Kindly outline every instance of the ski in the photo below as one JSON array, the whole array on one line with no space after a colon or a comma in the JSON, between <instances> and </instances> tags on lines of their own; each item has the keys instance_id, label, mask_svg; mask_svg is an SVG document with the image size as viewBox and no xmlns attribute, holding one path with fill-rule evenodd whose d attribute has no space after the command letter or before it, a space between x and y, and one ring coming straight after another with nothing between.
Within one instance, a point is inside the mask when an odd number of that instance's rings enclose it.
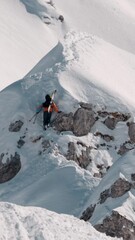
<instances>
[{"instance_id":1,"label":"ski","mask_svg":"<svg viewBox=\"0 0 135 240\"><path fill-rule=\"evenodd\" d=\"M54 90L50 96L51 97L51 101L49 107L48 108L48 112L50 112L51 106L52 103L54 98L57 91L58 90Z\"/></svg>"}]
</instances>

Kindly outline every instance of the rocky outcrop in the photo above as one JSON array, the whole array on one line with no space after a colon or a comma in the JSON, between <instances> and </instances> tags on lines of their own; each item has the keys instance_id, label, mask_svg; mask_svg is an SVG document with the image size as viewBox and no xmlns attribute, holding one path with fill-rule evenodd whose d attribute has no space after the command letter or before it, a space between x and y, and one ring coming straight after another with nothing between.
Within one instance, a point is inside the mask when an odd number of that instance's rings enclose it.
<instances>
[{"instance_id":1,"label":"rocky outcrop","mask_svg":"<svg viewBox=\"0 0 135 240\"><path fill-rule=\"evenodd\" d=\"M116 198L121 196L123 195L131 189L132 185L131 183L124 179L119 178L111 187L110 189L110 193L112 198Z\"/></svg>"},{"instance_id":2,"label":"rocky outcrop","mask_svg":"<svg viewBox=\"0 0 135 240\"><path fill-rule=\"evenodd\" d=\"M12 154L9 159L8 157L6 163L2 163L2 161L1 161L0 166L0 183L2 183L6 182L10 180L14 177L15 177L17 173L18 173L21 168L21 165L20 156L16 151L14 157ZM5 154L1 154L1 158L3 158L0 160L2 160L4 158Z\"/></svg>"},{"instance_id":3,"label":"rocky outcrop","mask_svg":"<svg viewBox=\"0 0 135 240\"><path fill-rule=\"evenodd\" d=\"M115 181L113 185L108 189L107 189L100 194L100 204L104 203L108 197L116 198L121 196L125 194L125 193L131 189L132 185L132 184L124 179L119 178L119 179Z\"/></svg>"},{"instance_id":4,"label":"rocky outcrop","mask_svg":"<svg viewBox=\"0 0 135 240\"><path fill-rule=\"evenodd\" d=\"M62 23L64 20L64 19L63 15L59 15L58 20L60 20Z\"/></svg>"},{"instance_id":5,"label":"rocky outcrop","mask_svg":"<svg viewBox=\"0 0 135 240\"><path fill-rule=\"evenodd\" d=\"M101 191L100 196L98 202L95 204L94 211L95 209L98 204L103 204L109 197L112 198L117 198L124 195L127 192L133 187L133 184L124 179L120 178L114 182L110 188L106 189L102 192ZM81 219L82 219L86 220L85 219L89 220L92 216L92 214L90 214L94 212L95 211L89 213L89 206L82 214ZM91 209L91 206L90 207Z\"/></svg>"},{"instance_id":6,"label":"rocky outcrop","mask_svg":"<svg viewBox=\"0 0 135 240\"><path fill-rule=\"evenodd\" d=\"M79 108L75 113L73 119L73 133L77 136L81 136L86 135L90 132L91 128L94 124L95 123L94 112L92 110L88 110L83 108Z\"/></svg>"},{"instance_id":7,"label":"rocky outcrop","mask_svg":"<svg viewBox=\"0 0 135 240\"><path fill-rule=\"evenodd\" d=\"M22 137L21 136L17 143L17 147L20 148L25 144L25 141L24 140L25 136Z\"/></svg>"},{"instance_id":8,"label":"rocky outcrop","mask_svg":"<svg viewBox=\"0 0 135 240\"><path fill-rule=\"evenodd\" d=\"M103 134L99 132L97 132L93 135L97 136L101 136L100 137L107 142L114 141L114 137L107 134Z\"/></svg>"},{"instance_id":9,"label":"rocky outcrop","mask_svg":"<svg viewBox=\"0 0 135 240\"><path fill-rule=\"evenodd\" d=\"M68 145L68 151L66 157L68 160L72 160L78 163L79 166L86 169L90 162L91 162L90 155L90 148L83 144L84 143L78 142L76 144L73 142L69 142ZM77 152L77 147L79 147L79 145L83 146L83 149L81 149L81 152L78 156L76 152Z\"/></svg>"},{"instance_id":10,"label":"rocky outcrop","mask_svg":"<svg viewBox=\"0 0 135 240\"><path fill-rule=\"evenodd\" d=\"M129 123L129 127L128 132L130 139L132 143L135 143L135 123L134 122L130 122L132 123Z\"/></svg>"},{"instance_id":11,"label":"rocky outcrop","mask_svg":"<svg viewBox=\"0 0 135 240\"><path fill-rule=\"evenodd\" d=\"M96 120L95 120L94 116L94 112L90 109L87 109L86 106L85 104L85 108L82 108L82 107L78 109L77 110L74 114L72 113L67 114L63 113L60 113L53 123L53 125L55 128L57 130L61 132L64 131L71 131L77 136L81 136L86 135L90 132L91 128L94 124ZM89 106L89 105L87 106L88 108Z\"/></svg>"},{"instance_id":12,"label":"rocky outcrop","mask_svg":"<svg viewBox=\"0 0 135 240\"><path fill-rule=\"evenodd\" d=\"M118 121L118 120L112 117L109 117L105 119L104 123L109 129L114 130Z\"/></svg>"},{"instance_id":13,"label":"rocky outcrop","mask_svg":"<svg viewBox=\"0 0 135 240\"><path fill-rule=\"evenodd\" d=\"M123 121L123 122L127 121L130 117L130 114L125 114L118 112L109 112L105 111L101 112L103 111L98 111L99 118L100 117L105 118L105 120L103 122L109 129L114 130L116 126L116 125L119 121Z\"/></svg>"},{"instance_id":14,"label":"rocky outcrop","mask_svg":"<svg viewBox=\"0 0 135 240\"><path fill-rule=\"evenodd\" d=\"M118 149L118 154L122 155L131 150L135 148L134 144L131 143L131 141L127 141L125 142L121 145L119 151Z\"/></svg>"},{"instance_id":15,"label":"rocky outcrop","mask_svg":"<svg viewBox=\"0 0 135 240\"><path fill-rule=\"evenodd\" d=\"M24 123L20 120L16 121L15 122L10 124L9 129L10 132L19 132L22 127Z\"/></svg>"},{"instance_id":16,"label":"rocky outcrop","mask_svg":"<svg viewBox=\"0 0 135 240\"><path fill-rule=\"evenodd\" d=\"M117 211L113 211L111 216L106 217L103 221L102 224L98 224L94 226L97 230L103 233L105 233L110 236L113 237L123 238L123 240L134 240L135 238L135 224L131 221L120 215Z\"/></svg>"},{"instance_id":17,"label":"rocky outcrop","mask_svg":"<svg viewBox=\"0 0 135 240\"><path fill-rule=\"evenodd\" d=\"M132 221L121 215L116 211L111 210L113 211L110 214L110 216L106 216L102 221L102 223L94 225L95 228L99 231L105 233L110 236L113 237L123 238L123 240L134 240L135 238L135 225ZM120 197L130 190L131 188L135 188L134 186L135 178L135 174L134 172L131 176L132 183L127 181L127 180L119 178L119 179L115 181L113 185L108 189L104 190L100 195L99 201L96 203L92 205L92 204L83 212L81 217L80 219L87 221L92 217L98 206L104 203L109 197L112 198L116 198Z\"/></svg>"},{"instance_id":18,"label":"rocky outcrop","mask_svg":"<svg viewBox=\"0 0 135 240\"><path fill-rule=\"evenodd\" d=\"M93 105L89 103L80 102L80 107L88 110L93 110Z\"/></svg>"},{"instance_id":19,"label":"rocky outcrop","mask_svg":"<svg viewBox=\"0 0 135 240\"><path fill-rule=\"evenodd\" d=\"M84 219L82 220L87 221L92 217L92 215L96 206L96 204L92 205L89 205L91 206L87 208L82 214L81 218L79 219Z\"/></svg>"},{"instance_id":20,"label":"rocky outcrop","mask_svg":"<svg viewBox=\"0 0 135 240\"><path fill-rule=\"evenodd\" d=\"M57 117L52 124L55 128L57 130L61 132L64 131L73 131L73 113L66 114L64 113L59 113Z\"/></svg>"}]
</instances>

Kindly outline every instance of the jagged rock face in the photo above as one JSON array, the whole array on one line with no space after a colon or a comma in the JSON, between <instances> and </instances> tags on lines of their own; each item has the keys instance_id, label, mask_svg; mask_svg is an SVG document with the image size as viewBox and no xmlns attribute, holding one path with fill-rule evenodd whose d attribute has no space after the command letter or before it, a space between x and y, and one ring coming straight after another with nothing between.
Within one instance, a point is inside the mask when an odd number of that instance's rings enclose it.
<instances>
[{"instance_id":1,"label":"jagged rock face","mask_svg":"<svg viewBox=\"0 0 135 240\"><path fill-rule=\"evenodd\" d=\"M100 202L101 204L105 202L105 200L109 197L115 198L119 197L123 195L128 191L131 189L132 185L132 184L124 179L119 178L119 179L115 181L113 185L108 189L107 189L100 194Z\"/></svg>"},{"instance_id":2,"label":"jagged rock face","mask_svg":"<svg viewBox=\"0 0 135 240\"><path fill-rule=\"evenodd\" d=\"M79 108L75 113L73 119L73 132L76 136L80 136L87 135L89 131L90 133L91 128L94 124L95 122L94 113L93 111L82 108Z\"/></svg>"},{"instance_id":3,"label":"jagged rock face","mask_svg":"<svg viewBox=\"0 0 135 240\"><path fill-rule=\"evenodd\" d=\"M107 134L103 134L99 132L97 132L93 135L98 136L99 136L107 142L114 141L114 137Z\"/></svg>"},{"instance_id":4,"label":"jagged rock face","mask_svg":"<svg viewBox=\"0 0 135 240\"><path fill-rule=\"evenodd\" d=\"M113 210L111 216L108 217L108 216L104 218L101 224L96 224L94 227L99 231L105 233L110 236L113 237L121 237L125 240L135 240L135 224L131 221L129 220L125 217L121 216L118 212L114 211ZM81 219L87 221L93 216L94 212L99 205L104 203L107 199L109 197L113 198L117 198L123 195L127 192L132 188L134 188L134 183L129 182L124 179L119 178L117 181L115 181L113 185L108 189L107 189L100 194L100 199L96 202L98 203L89 206L82 214ZM135 173L131 174L131 180L134 182L135 180Z\"/></svg>"},{"instance_id":5,"label":"jagged rock face","mask_svg":"<svg viewBox=\"0 0 135 240\"><path fill-rule=\"evenodd\" d=\"M112 197L110 198L115 198L119 197L123 195L127 192L133 187L132 183L129 182L124 179L119 178L119 179L115 181L109 189L107 189L100 193L99 201L95 205L94 210L96 206L96 205L101 204L102 204L108 199L106 198ZM89 217L88 214L89 210L86 210L90 208L89 207L82 213L82 217L81 218L85 220L86 219L90 219L92 215L90 213ZM86 217L85 215L86 212Z\"/></svg>"},{"instance_id":6,"label":"jagged rock face","mask_svg":"<svg viewBox=\"0 0 135 240\"><path fill-rule=\"evenodd\" d=\"M129 128L128 132L131 142L135 143L135 123L131 123L129 124Z\"/></svg>"},{"instance_id":7,"label":"jagged rock face","mask_svg":"<svg viewBox=\"0 0 135 240\"><path fill-rule=\"evenodd\" d=\"M113 112L107 113L109 112L103 112L99 111L98 113L100 117L107 117L104 121L104 123L109 129L114 130L116 126L116 125L119 121L123 121L123 122L127 121L130 117L130 114L125 114L117 112Z\"/></svg>"},{"instance_id":8,"label":"jagged rock face","mask_svg":"<svg viewBox=\"0 0 135 240\"><path fill-rule=\"evenodd\" d=\"M91 218L93 213L96 206L96 204L95 204L93 205L92 205L85 210L87 211L84 211L80 219L84 219L82 220L87 221Z\"/></svg>"},{"instance_id":9,"label":"jagged rock face","mask_svg":"<svg viewBox=\"0 0 135 240\"><path fill-rule=\"evenodd\" d=\"M111 196L110 189L107 189L103 191L100 195L100 204L101 204L105 202L107 198Z\"/></svg>"},{"instance_id":10,"label":"jagged rock face","mask_svg":"<svg viewBox=\"0 0 135 240\"><path fill-rule=\"evenodd\" d=\"M64 131L72 131L73 129L73 114L71 113L67 114L63 113L60 113L53 123L54 127L59 131L61 132Z\"/></svg>"},{"instance_id":11,"label":"jagged rock face","mask_svg":"<svg viewBox=\"0 0 135 240\"><path fill-rule=\"evenodd\" d=\"M129 220L119 214L118 212L114 211L113 211L111 216L104 219L102 224L95 225L94 227L99 231L105 233L110 236L113 237L123 238L123 240L134 240L135 238L135 226L132 221Z\"/></svg>"},{"instance_id":12,"label":"jagged rock face","mask_svg":"<svg viewBox=\"0 0 135 240\"><path fill-rule=\"evenodd\" d=\"M90 148L87 148L89 147L83 145L83 146L85 149L86 150L82 149L82 150L80 155L78 156L76 152L76 147L74 142L69 142L68 145L68 152L66 156L66 157L68 160L72 160L78 163L79 166L86 169L89 164L91 160L89 154L90 156ZM77 145L81 144L80 141Z\"/></svg>"},{"instance_id":13,"label":"jagged rock face","mask_svg":"<svg viewBox=\"0 0 135 240\"><path fill-rule=\"evenodd\" d=\"M53 125L57 130L61 132L62 131L71 131L77 136L81 136L86 135L90 132L91 128L94 124L96 120L95 120L94 116L94 112L85 108L80 108L74 113L76 114L70 113L68 114L60 113L53 123Z\"/></svg>"},{"instance_id":14,"label":"jagged rock face","mask_svg":"<svg viewBox=\"0 0 135 240\"><path fill-rule=\"evenodd\" d=\"M120 179L117 180L111 187L111 196L112 198L116 198L121 196L125 194L126 192L130 190L132 185L131 184L131 183L125 180L120 178Z\"/></svg>"},{"instance_id":15,"label":"jagged rock face","mask_svg":"<svg viewBox=\"0 0 135 240\"><path fill-rule=\"evenodd\" d=\"M23 123L20 119L19 121L15 121L15 122L10 124L9 129L10 132L16 132L20 131L20 130L23 125Z\"/></svg>"},{"instance_id":16,"label":"jagged rock face","mask_svg":"<svg viewBox=\"0 0 135 240\"><path fill-rule=\"evenodd\" d=\"M7 159L7 163L2 163L2 159L1 159L0 168L0 183L2 183L6 182L10 180L18 173L21 168L21 165L20 156L16 151L14 156L11 155L10 158L11 159ZM4 157L4 154L1 154L1 158L2 158Z\"/></svg>"}]
</instances>

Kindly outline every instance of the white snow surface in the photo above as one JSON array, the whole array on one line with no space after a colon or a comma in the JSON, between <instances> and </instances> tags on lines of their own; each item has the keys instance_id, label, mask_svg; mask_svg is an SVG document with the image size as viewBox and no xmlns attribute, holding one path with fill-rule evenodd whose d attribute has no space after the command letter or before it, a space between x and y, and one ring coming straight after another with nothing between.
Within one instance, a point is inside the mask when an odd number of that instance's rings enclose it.
<instances>
[{"instance_id":1,"label":"white snow surface","mask_svg":"<svg viewBox=\"0 0 135 240\"><path fill-rule=\"evenodd\" d=\"M1 207L0 216L1 230L0 239L3 240L19 239L20 240L30 240L28 239L35 240L35 239L42 240L99 240L99 239L103 240L112 239L111 237L108 237L96 231L90 224L73 217L74 216L68 216L61 214L61 215L48 211L44 209L31 207L23 207L7 203L0 203L0 209ZM112 238L115 240L118 238Z\"/></svg>"},{"instance_id":2,"label":"white snow surface","mask_svg":"<svg viewBox=\"0 0 135 240\"><path fill-rule=\"evenodd\" d=\"M130 181L134 167L134 150L121 157L117 154L117 150L128 138L128 128L126 123L119 122L113 131L108 129L101 123L97 122L87 136L77 137L70 132L57 133L52 127L43 133L42 126L42 116L40 112L34 125L29 120L35 112L37 106L44 101L45 94L57 89L55 101L61 110L67 113L76 111L80 102L92 103L96 110L118 111L131 114L131 122L135 117L135 100L134 96L135 90L135 20L135 0L83 0L67 0L56 0L52 1L38 0L1 0L0 16L1 60L0 77L0 110L1 114L0 121L0 156L4 152L3 163L18 151L21 159L21 169L14 179L0 185L0 240L17 239L21 240L34 239L40 240L83 239L91 240L111 238L94 230L90 223L86 223L77 219L86 208L97 200L101 192L110 186L120 175ZM116 209L122 215L135 223L133 211L135 204L135 194L133 190L117 200L108 199L104 206L96 211L91 219L92 225L101 222L105 215L109 215L112 209ZM68 143L80 141L93 149L91 153L92 162L85 171L72 161L67 161L65 156L68 148ZM115 139L110 149L104 148L95 149L100 142L100 138L93 136L96 131L112 135ZM96 164L104 164L111 167L102 180L93 176L97 169ZM18 133L9 132L9 124L21 119L25 123ZM43 141L50 141L50 146L47 150L43 149ZM21 148L16 147L19 139L24 139L25 143ZM64 23L57 20L60 14L64 16ZM76 149L79 156L81 147ZM54 113L53 118L58 116Z\"/></svg>"},{"instance_id":3,"label":"white snow surface","mask_svg":"<svg viewBox=\"0 0 135 240\"><path fill-rule=\"evenodd\" d=\"M28 71L54 46L57 42L57 38L50 30L37 16L33 14L29 14L26 10L24 5L18 0L1 0L0 15L0 35L1 43L0 41L1 49L0 74L1 78L0 83L0 90L1 90L12 83L25 76Z\"/></svg>"}]
</instances>

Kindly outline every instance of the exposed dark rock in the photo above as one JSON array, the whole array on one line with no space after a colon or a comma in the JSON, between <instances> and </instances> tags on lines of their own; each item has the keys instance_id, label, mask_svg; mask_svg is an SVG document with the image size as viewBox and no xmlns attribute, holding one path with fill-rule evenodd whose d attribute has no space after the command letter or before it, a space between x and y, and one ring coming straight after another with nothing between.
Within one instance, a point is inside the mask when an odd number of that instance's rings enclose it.
<instances>
[{"instance_id":1,"label":"exposed dark rock","mask_svg":"<svg viewBox=\"0 0 135 240\"><path fill-rule=\"evenodd\" d=\"M38 135L40 136L31 137L31 141L34 143L38 142L39 141L43 138L43 135Z\"/></svg>"},{"instance_id":2,"label":"exposed dark rock","mask_svg":"<svg viewBox=\"0 0 135 240\"><path fill-rule=\"evenodd\" d=\"M10 124L9 129L10 132L19 132L24 123L20 120L16 121L15 122Z\"/></svg>"},{"instance_id":3,"label":"exposed dark rock","mask_svg":"<svg viewBox=\"0 0 135 240\"><path fill-rule=\"evenodd\" d=\"M127 141L121 145L119 150L118 153L118 154L123 155L127 152L135 148L131 142Z\"/></svg>"},{"instance_id":4,"label":"exposed dark rock","mask_svg":"<svg viewBox=\"0 0 135 240\"><path fill-rule=\"evenodd\" d=\"M105 147L106 145L106 143L101 143L100 146Z\"/></svg>"},{"instance_id":5,"label":"exposed dark rock","mask_svg":"<svg viewBox=\"0 0 135 240\"><path fill-rule=\"evenodd\" d=\"M95 122L94 113L93 111L82 108L79 108L75 113L73 119L73 133L77 136L81 136L86 135L90 132L91 128L94 124Z\"/></svg>"},{"instance_id":6,"label":"exposed dark rock","mask_svg":"<svg viewBox=\"0 0 135 240\"><path fill-rule=\"evenodd\" d=\"M87 208L82 214L81 218L79 218L85 221L88 221L92 216L93 213L96 206L96 204L94 205L89 205L91 206Z\"/></svg>"},{"instance_id":7,"label":"exposed dark rock","mask_svg":"<svg viewBox=\"0 0 135 240\"><path fill-rule=\"evenodd\" d=\"M108 116L110 114L106 111L99 111L97 112L99 116L100 117L104 118Z\"/></svg>"},{"instance_id":8,"label":"exposed dark rock","mask_svg":"<svg viewBox=\"0 0 135 240\"><path fill-rule=\"evenodd\" d=\"M79 166L86 169L89 164L91 161L89 154L90 156L90 148L86 146L85 145L85 150L82 149L81 154L82 155L77 156L76 150L78 143L76 146L74 142L69 142L68 145L68 152L66 156L66 157L68 160L72 160L78 163Z\"/></svg>"},{"instance_id":9,"label":"exposed dark rock","mask_svg":"<svg viewBox=\"0 0 135 240\"><path fill-rule=\"evenodd\" d=\"M124 114L119 112L111 112L103 111L99 111L97 112L100 117L104 118L108 116L110 116L112 119L112 117L116 119L118 120L116 121L124 121L125 122L126 121L131 117L129 113Z\"/></svg>"},{"instance_id":10,"label":"exposed dark rock","mask_svg":"<svg viewBox=\"0 0 135 240\"><path fill-rule=\"evenodd\" d=\"M25 142L21 137L17 143L17 147L20 148L25 144Z\"/></svg>"},{"instance_id":11,"label":"exposed dark rock","mask_svg":"<svg viewBox=\"0 0 135 240\"><path fill-rule=\"evenodd\" d=\"M64 131L72 131L73 127L73 113L66 114L64 113L59 113L57 117L54 121L52 125L59 131L61 132Z\"/></svg>"},{"instance_id":12,"label":"exposed dark rock","mask_svg":"<svg viewBox=\"0 0 135 240\"><path fill-rule=\"evenodd\" d=\"M101 204L106 201L107 198L110 197L115 198L119 197L123 195L128 191L131 189L132 185L132 184L124 179L119 178L119 179L115 181L113 185L108 189L104 190L100 195L100 199L99 201Z\"/></svg>"},{"instance_id":13,"label":"exposed dark rock","mask_svg":"<svg viewBox=\"0 0 135 240\"><path fill-rule=\"evenodd\" d=\"M92 110L93 109L93 105L89 103L80 102L81 109L82 108L89 110Z\"/></svg>"},{"instance_id":14,"label":"exposed dark rock","mask_svg":"<svg viewBox=\"0 0 135 240\"><path fill-rule=\"evenodd\" d=\"M109 114L108 112L108 116L105 120L104 123L109 129L113 130L116 126L116 124L120 121L124 121L124 122L128 120L130 118L130 114L128 113L129 114L125 114L117 112L110 112ZM100 112L100 116L104 116L107 115L107 112Z\"/></svg>"},{"instance_id":15,"label":"exposed dark rock","mask_svg":"<svg viewBox=\"0 0 135 240\"><path fill-rule=\"evenodd\" d=\"M58 19L62 22L64 21L64 19L63 15L59 15Z\"/></svg>"},{"instance_id":16,"label":"exposed dark rock","mask_svg":"<svg viewBox=\"0 0 135 240\"><path fill-rule=\"evenodd\" d=\"M94 116L94 112L90 110L84 108L80 108L75 112L74 116L73 113L66 114L64 113L60 113L57 118L56 118L52 124L55 128L57 130L61 132L64 131L71 131L77 136L82 136L87 134L90 132L91 128L94 124L96 120L95 120Z\"/></svg>"},{"instance_id":17,"label":"exposed dark rock","mask_svg":"<svg viewBox=\"0 0 135 240\"><path fill-rule=\"evenodd\" d=\"M103 134L99 132L97 132L93 135L98 136L99 136L107 142L114 141L114 137L107 134Z\"/></svg>"},{"instance_id":18,"label":"exposed dark rock","mask_svg":"<svg viewBox=\"0 0 135 240\"><path fill-rule=\"evenodd\" d=\"M109 196L110 198L111 193L110 195L110 189L107 189L103 191L100 195L100 204L104 203Z\"/></svg>"},{"instance_id":19,"label":"exposed dark rock","mask_svg":"<svg viewBox=\"0 0 135 240\"><path fill-rule=\"evenodd\" d=\"M126 121L131 117L129 113L125 114L118 112L112 112L111 114L113 117L119 121L124 121L125 122Z\"/></svg>"},{"instance_id":20,"label":"exposed dark rock","mask_svg":"<svg viewBox=\"0 0 135 240\"><path fill-rule=\"evenodd\" d=\"M97 167L99 171L100 172L96 173L98 172L94 173L94 177L102 178L108 170L110 166L106 166L103 164L98 164Z\"/></svg>"},{"instance_id":21,"label":"exposed dark rock","mask_svg":"<svg viewBox=\"0 0 135 240\"><path fill-rule=\"evenodd\" d=\"M116 198L121 196L125 194L125 193L131 189L132 185L132 184L124 179L119 178L111 187L111 196L112 198Z\"/></svg>"},{"instance_id":22,"label":"exposed dark rock","mask_svg":"<svg viewBox=\"0 0 135 240\"><path fill-rule=\"evenodd\" d=\"M93 176L97 178L102 178L102 176L101 172L96 172L96 174L95 172Z\"/></svg>"},{"instance_id":23,"label":"exposed dark rock","mask_svg":"<svg viewBox=\"0 0 135 240\"><path fill-rule=\"evenodd\" d=\"M129 127L128 132L131 142L135 143L135 123L134 122L130 122L132 123L129 123Z\"/></svg>"},{"instance_id":24,"label":"exposed dark rock","mask_svg":"<svg viewBox=\"0 0 135 240\"><path fill-rule=\"evenodd\" d=\"M113 211L111 216L107 217L104 219L102 224L98 224L93 227L97 228L95 229L103 233L105 233L110 236L113 237L123 238L123 240L135 240L135 226L133 222L120 215L118 212L114 211Z\"/></svg>"},{"instance_id":25,"label":"exposed dark rock","mask_svg":"<svg viewBox=\"0 0 135 240\"><path fill-rule=\"evenodd\" d=\"M14 177L15 177L17 173L18 173L21 168L21 165L20 156L16 151L14 156L11 155L9 160L8 158L6 163L1 163L0 166L0 183L2 183L6 182L10 180Z\"/></svg>"},{"instance_id":26,"label":"exposed dark rock","mask_svg":"<svg viewBox=\"0 0 135 240\"><path fill-rule=\"evenodd\" d=\"M133 185L124 179L119 178L111 187L107 189L102 192L101 192L99 200L94 206L94 208L91 204L82 214L81 219L84 219L86 221L90 219L95 209L95 208L98 204L102 204L110 197L115 198L119 197L123 195L128 191L131 189L132 186ZM97 229L98 230L102 232L102 229L102 228L105 229L104 223L106 224L106 220L105 223L103 220L103 224L96 225ZM103 232L110 231L107 229L107 227L109 228L109 226L106 227L106 228ZM111 229L111 231L110 234L113 234ZM117 236L117 235L113 235L115 236ZM115 230L114 233L115 234Z\"/></svg>"},{"instance_id":27,"label":"exposed dark rock","mask_svg":"<svg viewBox=\"0 0 135 240\"><path fill-rule=\"evenodd\" d=\"M54 4L52 0L51 0L45 3L52 5L50 6L54 7Z\"/></svg>"},{"instance_id":28,"label":"exposed dark rock","mask_svg":"<svg viewBox=\"0 0 135 240\"><path fill-rule=\"evenodd\" d=\"M132 173L131 176L131 180L134 181L135 181L135 173Z\"/></svg>"},{"instance_id":29,"label":"exposed dark rock","mask_svg":"<svg viewBox=\"0 0 135 240\"><path fill-rule=\"evenodd\" d=\"M109 129L114 130L118 121L118 120L112 117L107 117L109 118L105 119L104 123Z\"/></svg>"}]
</instances>

